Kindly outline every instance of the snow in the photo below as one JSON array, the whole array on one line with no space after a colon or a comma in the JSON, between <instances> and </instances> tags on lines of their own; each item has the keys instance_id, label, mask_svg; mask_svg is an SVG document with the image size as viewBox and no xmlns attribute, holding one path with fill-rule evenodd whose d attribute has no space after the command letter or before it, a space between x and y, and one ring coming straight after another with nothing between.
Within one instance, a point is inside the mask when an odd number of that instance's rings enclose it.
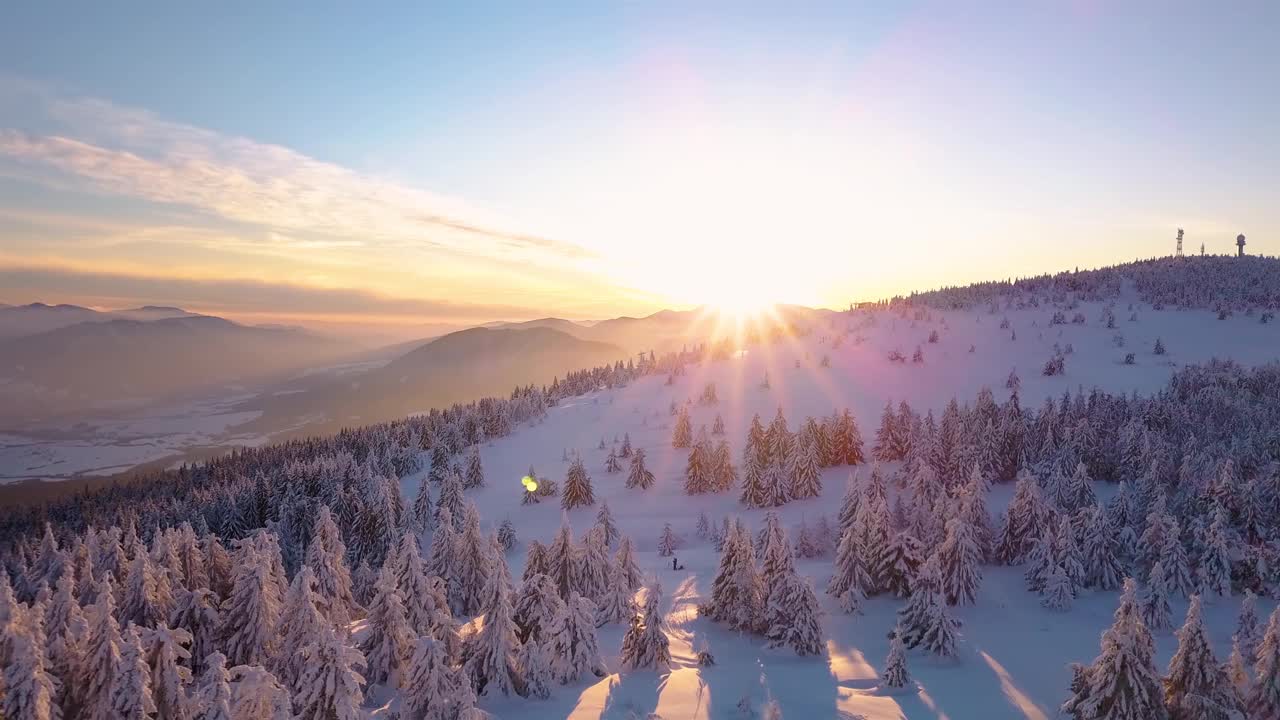
<instances>
[{"instance_id":1,"label":"snow","mask_svg":"<svg viewBox=\"0 0 1280 720\"><path fill-rule=\"evenodd\" d=\"M834 598L819 591L826 654L799 658L787 649L767 649L764 637L740 634L697 616L697 605L706 599L720 559L709 540L698 539L694 526L704 511L716 528L726 515L740 515L753 533L762 526L764 511L741 507L737 491L689 496L683 492L688 449L673 449L671 403L688 406L694 434L721 414L736 465L753 413L767 425L780 405L792 430L807 418L850 407L869 446L886 400L940 413L951 396L970 404L985 385L1003 402L1011 368L1021 377L1021 405L1031 408L1078 387L1147 394L1161 390L1178 366L1226 356L1249 365L1276 359L1280 329L1238 314L1221 321L1208 311L1157 311L1135 303L1138 320L1130 323L1127 298L1116 305L1117 328L1105 329L1101 304L1083 304L1087 324L1048 326L1052 310L931 312L932 323L877 313L875 326L861 324L865 314L835 316L838 328L855 327L835 351L823 330L692 367L668 387L664 377L646 377L626 387L574 398L551 410L546 418L481 448L487 486L465 493L480 509L486 534L510 518L519 542L507 556L513 576L520 577L528 540L550 543L561 522L560 502L520 505L527 468L562 485L576 450L590 475L596 503L566 513L578 539L593 525L600 501L608 501L619 531L633 539L640 569L659 580L665 589L662 607L672 654L671 674L620 670L619 651L626 624L606 625L597 634L608 677L552 688L551 700L482 697L478 706L502 718L621 718L652 713L664 718L736 718L744 697L758 713L771 698L788 718L939 719L1056 718L1072 677L1067 663L1092 661L1117 604L1119 592L1082 591L1069 612L1052 612L1023 587L1023 567L984 567L975 605L951 609L961 626L958 657L940 661L919 650L909 652L909 671L920 689L884 692L880 678L901 599L881 595L864 601L860 614L845 615ZM776 509L792 536L799 522L837 514L851 467L823 469L821 495ZM607 473L604 465L608 448L627 433L657 479L649 490L625 488L627 472ZM1215 655L1227 659L1240 599L1207 598L1203 615ZM797 570L821 590L834 569L830 552L825 557L796 561ZM681 538L678 572L658 552L658 537L667 521ZM1062 376L1040 374L1056 343L1073 345ZM1171 629L1156 632L1157 665L1163 672L1177 644ZM993 517L1007 504L1014 488L1000 484L987 500ZM693 648L699 637L706 640L718 664L699 668ZM924 363L890 363L885 356L896 348L909 357L919 344ZM405 497L414 497L426 472L402 479ZM716 383L717 405L696 402L707 383ZM1171 599L1175 624L1185 615L1188 601ZM1096 485L1099 500L1110 498L1114 486ZM1157 337L1169 348L1163 357L1151 353ZM998 326L1008 316L1018 339ZM1133 367L1121 363L1128 351L1137 355ZM926 341L933 329L940 331L937 345ZM1262 601L1258 614L1270 613L1272 604ZM759 387L767 370L771 388ZM1113 343L1123 333L1124 348Z\"/></svg>"}]
</instances>

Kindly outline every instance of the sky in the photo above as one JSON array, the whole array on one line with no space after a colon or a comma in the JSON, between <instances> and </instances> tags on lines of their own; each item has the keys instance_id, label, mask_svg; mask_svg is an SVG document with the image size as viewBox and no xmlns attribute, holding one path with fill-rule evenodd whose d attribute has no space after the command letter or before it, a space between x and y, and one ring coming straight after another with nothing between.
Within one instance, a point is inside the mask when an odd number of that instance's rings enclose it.
<instances>
[{"instance_id":1,"label":"sky","mask_svg":"<svg viewBox=\"0 0 1280 720\"><path fill-rule=\"evenodd\" d=\"M171 304L251 322L402 327L548 316L588 319L699 305L786 302L831 307L939 286L1103 265L1171 253L1180 226L1190 251L1233 252L1236 233L1249 236L1249 252L1275 254L1280 246L1280 91L1280 4L1273 2L1135 2L547 3L18 3L0 26L0 303L69 302L105 308Z\"/></svg>"}]
</instances>

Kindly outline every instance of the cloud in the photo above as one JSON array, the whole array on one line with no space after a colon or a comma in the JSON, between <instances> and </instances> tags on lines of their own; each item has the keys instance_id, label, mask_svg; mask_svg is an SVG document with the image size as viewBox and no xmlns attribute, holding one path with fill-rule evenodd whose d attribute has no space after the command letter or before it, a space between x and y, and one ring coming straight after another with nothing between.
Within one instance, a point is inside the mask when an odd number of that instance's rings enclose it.
<instances>
[{"instance_id":1,"label":"cloud","mask_svg":"<svg viewBox=\"0 0 1280 720\"><path fill-rule=\"evenodd\" d=\"M85 303L103 303L117 306L150 304L179 306L204 312L234 315L243 313L292 315L341 316L375 316L420 320L465 320L474 321L529 318L539 314L534 309L515 305L458 303L440 300L387 297L359 289L318 287L248 280L216 279L211 280L86 272L53 268L9 267L0 269L0 288L4 288L3 302L18 303L55 296Z\"/></svg>"},{"instance_id":2,"label":"cloud","mask_svg":"<svg viewBox=\"0 0 1280 720\"><path fill-rule=\"evenodd\" d=\"M22 103L39 113L38 130L14 128L0 113L0 157L9 160L6 175L25 170L27 180L63 188L71 180L94 192L192 208L224 220L256 226L282 235L322 235L343 244L364 243L375 249L437 249L469 255L557 266L570 265L596 257L586 248L529 232L461 201L312 158L290 149L161 119L151 113L95 99L59 97L44 88L12 81L0 83L0 105Z\"/></svg>"}]
</instances>

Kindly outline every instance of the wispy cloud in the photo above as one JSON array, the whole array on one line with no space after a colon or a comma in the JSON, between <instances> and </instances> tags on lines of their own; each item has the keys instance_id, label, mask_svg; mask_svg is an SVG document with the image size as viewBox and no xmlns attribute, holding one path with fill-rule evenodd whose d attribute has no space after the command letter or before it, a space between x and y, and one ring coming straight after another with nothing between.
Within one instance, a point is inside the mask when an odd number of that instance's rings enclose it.
<instances>
[{"instance_id":1,"label":"wispy cloud","mask_svg":"<svg viewBox=\"0 0 1280 720\"><path fill-rule=\"evenodd\" d=\"M435 249L468 255L553 265L569 265L592 258L592 252L575 244L544 237L454 199L316 159L290 149L162 119L149 112L95 99L60 97L41 87L0 81L0 104L23 102L45 116L38 130L13 128L0 113L0 156L12 164L7 173L27 171L26 179L65 188L71 181L90 191L191 208L233 222L258 226L281 237L321 235L326 241L296 239L301 243L365 244L379 249Z\"/></svg>"}]
</instances>

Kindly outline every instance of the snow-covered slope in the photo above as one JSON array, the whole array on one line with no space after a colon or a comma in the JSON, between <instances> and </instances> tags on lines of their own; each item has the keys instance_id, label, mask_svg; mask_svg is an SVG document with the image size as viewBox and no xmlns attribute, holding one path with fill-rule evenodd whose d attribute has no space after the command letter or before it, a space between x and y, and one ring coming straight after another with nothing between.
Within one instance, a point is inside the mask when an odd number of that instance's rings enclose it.
<instances>
[{"instance_id":1,"label":"snow-covered slope","mask_svg":"<svg viewBox=\"0 0 1280 720\"><path fill-rule=\"evenodd\" d=\"M987 567L976 606L956 611L964 626L959 660L940 662L913 654L909 662L922 691L890 697L875 691L900 600L881 596L867 600L863 615L844 615L821 590L831 573L831 557L798 561L801 572L813 580L825 609L826 655L814 658L765 648L762 637L737 634L697 616L697 603L706 599L719 557L710 543L694 536L697 517L705 511L715 524L728 515L741 516L753 530L760 528L765 511L742 508L736 492L687 497L682 489L688 450L672 449L671 404L688 405L695 429L721 415L736 464L753 414L767 422L780 406L793 430L808 416L827 416L835 409L851 408L869 444L885 402L907 401L915 410L940 412L952 396L967 404L986 386L1003 402L1011 369L1020 376L1023 407L1035 407L1046 397L1095 386L1110 392L1150 394L1163 388L1178 366L1228 357L1249 365L1275 360L1280 353L1280 328L1240 314L1221 321L1210 311L1156 311L1123 297L1115 309L1116 329L1105 328L1102 302L1080 305L1086 324L1049 325L1054 309L929 312L914 320L883 312L834 316L835 328L855 327L837 349L820 326L806 337L754 348L743 355L695 366L668 386L660 375L564 402L538 423L486 444L481 451L488 486L469 492L490 528L510 518L522 544L507 557L517 578L522 570L524 541L550 541L562 518L558 502L521 506L521 478L532 465L539 476L564 481L569 455L579 451L593 480L598 505L567 513L578 536L592 525L600 502L607 501L622 532L636 540L642 568L662 580L675 669L665 679L648 672L614 674L593 684L555 688L551 701L483 699L481 706L505 718L610 717L735 718L744 696L757 708L774 697L788 718L943 719L1056 718L1071 679L1068 663L1096 657L1100 632L1110 624L1119 593L1086 591L1069 614L1049 612L1023 587L1022 567ZM625 472L607 473L601 439L610 447L625 434L645 452L658 481L648 492L624 488ZM788 527L836 514L850 468L824 470L822 497L788 503L777 511ZM1239 598L1206 604L1205 615L1218 659L1226 659ZM678 572L657 551L658 535L667 521L684 539ZM600 645L611 670L617 671L622 627L609 626L600 630ZM714 668L697 668L691 648L700 635L708 640L719 662ZM1065 351L1065 374L1046 378L1040 371L1056 345ZM1177 644L1170 631L1157 632L1158 664L1165 665ZM988 504L994 514L1007 502L1013 488L997 485ZM886 357L895 348L910 356L919 345L925 361L892 363ZM716 384L719 403L707 407L696 402L707 382ZM423 474L404 479L405 496L414 497ZM1179 623L1187 602L1174 601L1173 615ZM1160 357L1152 351L1158 337L1169 350ZM1099 484L1097 493L1105 500L1115 487ZM1134 365L1122 364L1128 352L1136 354ZM771 388L760 388L767 372Z\"/></svg>"}]
</instances>

